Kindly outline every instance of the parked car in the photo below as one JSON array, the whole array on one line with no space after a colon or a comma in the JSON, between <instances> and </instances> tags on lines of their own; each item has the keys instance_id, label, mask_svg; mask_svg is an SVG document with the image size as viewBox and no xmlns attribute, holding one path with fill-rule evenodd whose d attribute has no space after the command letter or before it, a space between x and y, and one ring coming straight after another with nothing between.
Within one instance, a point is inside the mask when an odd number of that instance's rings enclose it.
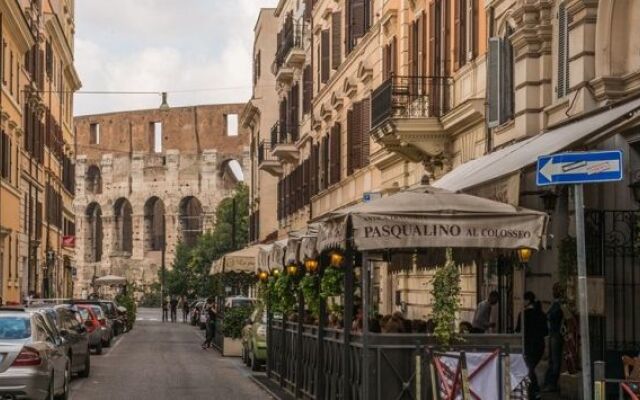
<instances>
[{"instance_id":1,"label":"parked car","mask_svg":"<svg viewBox=\"0 0 640 400\"><path fill-rule=\"evenodd\" d=\"M192 302L190 306L190 313L191 311L190 319L191 325L195 325L193 326L199 325L200 319L200 315L202 310L202 306L206 303L204 300L197 300L193 302Z\"/></svg>"},{"instance_id":2,"label":"parked car","mask_svg":"<svg viewBox=\"0 0 640 400\"><path fill-rule=\"evenodd\" d=\"M4 356L0 362L0 398L7 398L41 400L49 400L56 396L65 399L69 397L71 368L62 337L50 327L51 323L47 323L45 314L39 311L16 308L12 310L5 309L0 312L0 353Z\"/></svg>"},{"instance_id":3,"label":"parked car","mask_svg":"<svg viewBox=\"0 0 640 400\"><path fill-rule=\"evenodd\" d=\"M71 302L76 305L83 304L91 304L100 307L102 310L102 314L104 317L104 325L109 331L108 336L106 333L103 342L103 347L110 347L111 343L111 339L117 335L119 329L116 325L118 324L118 316L117 307L114 302L105 300L95 300L75 299Z\"/></svg>"},{"instance_id":4,"label":"parked car","mask_svg":"<svg viewBox=\"0 0 640 400\"><path fill-rule=\"evenodd\" d=\"M81 316L83 319L83 323L86 328L89 335L89 344L90 348L95 350L98 355L102 354L102 349L103 327L101 324L97 314L92 305L84 304L79 304L77 306Z\"/></svg>"},{"instance_id":5,"label":"parked car","mask_svg":"<svg viewBox=\"0 0 640 400\"><path fill-rule=\"evenodd\" d=\"M97 317L101 327L102 337L102 346L107 348L111 347L113 336L112 322L106 316L102 307L98 304L87 304L93 310Z\"/></svg>"},{"instance_id":6,"label":"parked car","mask_svg":"<svg viewBox=\"0 0 640 400\"><path fill-rule=\"evenodd\" d=\"M267 314L265 309L261 305L257 305L242 330L242 361L254 371L255 371L266 361L267 355Z\"/></svg>"},{"instance_id":7,"label":"parked car","mask_svg":"<svg viewBox=\"0 0 640 400\"><path fill-rule=\"evenodd\" d=\"M252 307L256 303L255 299L243 296L233 296L231 297L227 297L225 300L225 307L226 309L231 308L247 306Z\"/></svg>"},{"instance_id":8,"label":"parked car","mask_svg":"<svg viewBox=\"0 0 640 400\"><path fill-rule=\"evenodd\" d=\"M63 346L71 365L71 374L76 373L81 377L88 377L90 373L90 360L89 339L87 330L75 305L66 304L53 306L49 305L40 306L36 305L31 307L39 310L46 316L45 323L53 322L52 330L57 330L58 334L64 339Z\"/></svg>"}]
</instances>

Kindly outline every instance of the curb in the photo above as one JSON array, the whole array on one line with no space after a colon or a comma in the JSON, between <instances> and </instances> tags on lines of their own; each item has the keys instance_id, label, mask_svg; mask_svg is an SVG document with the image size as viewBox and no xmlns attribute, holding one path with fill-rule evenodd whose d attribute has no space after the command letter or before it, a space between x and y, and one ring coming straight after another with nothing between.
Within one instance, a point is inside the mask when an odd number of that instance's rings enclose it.
<instances>
[{"instance_id":1,"label":"curb","mask_svg":"<svg viewBox=\"0 0 640 400\"><path fill-rule=\"evenodd\" d=\"M275 400L285 400L272 391L268 386L263 383L253 375L250 375L249 378L258 386Z\"/></svg>"}]
</instances>

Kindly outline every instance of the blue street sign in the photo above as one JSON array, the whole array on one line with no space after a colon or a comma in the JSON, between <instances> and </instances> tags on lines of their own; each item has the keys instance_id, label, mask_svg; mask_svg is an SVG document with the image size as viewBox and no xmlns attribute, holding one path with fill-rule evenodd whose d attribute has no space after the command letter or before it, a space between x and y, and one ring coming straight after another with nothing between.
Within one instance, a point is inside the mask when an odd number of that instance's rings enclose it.
<instances>
[{"instance_id":1,"label":"blue street sign","mask_svg":"<svg viewBox=\"0 0 640 400\"><path fill-rule=\"evenodd\" d=\"M538 186L561 184L579 184L618 181L622 180L623 175L622 168L622 153L619 149L614 151L572 152L541 156L538 158L536 180Z\"/></svg>"}]
</instances>

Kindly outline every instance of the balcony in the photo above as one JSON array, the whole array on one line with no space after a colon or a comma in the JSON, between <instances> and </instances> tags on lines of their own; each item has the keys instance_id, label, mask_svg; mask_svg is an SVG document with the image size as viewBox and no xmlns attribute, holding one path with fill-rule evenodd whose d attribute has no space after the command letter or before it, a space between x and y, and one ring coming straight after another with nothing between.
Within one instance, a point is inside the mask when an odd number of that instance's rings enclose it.
<instances>
[{"instance_id":1,"label":"balcony","mask_svg":"<svg viewBox=\"0 0 640 400\"><path fill-rule=\"evenodd\" d=\"M283 173L283 169L281 164L279 160L272 154L272 150L273 146L271 142L261 141L258 147L258 168L266 172L275 177L281 177Z\"/></svg>"},{"instance_id":2,"label":"balcony","mask_svg":"<svg viewBox=\"0 0 640 400\"><path fill-rule=\"evenodd\" d=\"M307 26L303 23L294 23L292 17L288 16L282 29L278 35L277 49L272 69L278 83L290 83L293 78L294 69L304 66L306 56L304 48L304 41L305 33Z\"/></svg>"},{"instance_id":3,"label":"balcony","mask_svg":"<svg viewBox=\"0 0 640 400\"><path fill-rule=\"evenodd\" d=\"M446 150L449 139L441 121L441 117L451 110L452 97L450 91L452 80L446 77L423 77L393 76L381 84L371 95L371 134L375 140L388 150L396 153L413 162L423 161L428 158L441 156Z\"/></svg>"},{"instance_id":4,"label":"balcony","mask_svg":"<svg viewBox=\"0 0 640 400\"><path fill-rule=\"evenodd\" d=\"M295 144L298 138L298 126L293 125L288 129L287 124L277 122L272 128L271 131L272 155L281 161L295 163L299 157L299 150Z\"/></svg>"}]
</instances>

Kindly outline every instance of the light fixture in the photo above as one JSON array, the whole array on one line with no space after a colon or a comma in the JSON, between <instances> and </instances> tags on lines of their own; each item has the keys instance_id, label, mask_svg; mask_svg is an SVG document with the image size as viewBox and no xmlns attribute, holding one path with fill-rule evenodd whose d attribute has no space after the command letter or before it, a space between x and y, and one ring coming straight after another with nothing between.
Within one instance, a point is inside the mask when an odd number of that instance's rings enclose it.
<instances>
[{"instance_id":1,"label":"light fixture","mask_svg":"<svg viewBox=\"0 0 640 400\"><path fill-rule=\"evenodd\" d=\"M258 273L258 279L262 282L266 282L268 279L269 274L265 271L260 270Z\"/></svg>"},{"instance_id":2,"label":"light fixture","mask_svg":"<svg viewBox=\"0 0 640 400\"><path fill-rule=\"evenodd\" d=\"M271 272L272 276L277 277L280 275L280 270L278 268L274 268Z\"/></svg>"},{"instance_id":3,"label":"light fixture","mask_svg":"<svg viewBox=\"0 0 640 400\"><path fill-rule=\"evenodd\" d=\"M527 264L528 263L530 259L532 254L532 250L529 248L522 247L522 248L517 249L517 253L519 261L523 264Z\"/></svg>"},{"instance_id":4,"label":"light fixture","mask_svg":"<svg viewBox=\"0 0 640 400\"><path fill-rule=\"evenodd\" d=\"M167 100L168 96L167 92L163 92L161 93L162 97L162 102L160 106L160 110L167 110L170 108Z\"/></svg>"},{"instance_id":5,"label":"light fixture","mask_svg":"<svg viewBox=\"0 0 640 400\"><path fill-rule=\"evenodd\" d=\"M304 264L307 271L307 272L312 273L316 271L318 267L318 261L315 259L307 259Z\"/></svg>"},{"instance_id":6,"label":"light fixture","mask_svg":"<svg viewBox=\"0 0 640 400\"><path fill-rule=\"evenodd\" d=\"M287 266L287 274L291 276L293 276L297 274L298 270L298 268L296 264L291 264Z\"/></svg>"},{"instance_id":7,"label":"light fixture","mask_svg":"<svg viewBox=\"0 0 640 400\"><path fill-rule=\"evenodd\" d=\"M330 265L334 267L338 267L342 266L343 261L344 257L340 252L336 251L332 251L329 255L330 263Z\"/></svg>"}]
</instances>

